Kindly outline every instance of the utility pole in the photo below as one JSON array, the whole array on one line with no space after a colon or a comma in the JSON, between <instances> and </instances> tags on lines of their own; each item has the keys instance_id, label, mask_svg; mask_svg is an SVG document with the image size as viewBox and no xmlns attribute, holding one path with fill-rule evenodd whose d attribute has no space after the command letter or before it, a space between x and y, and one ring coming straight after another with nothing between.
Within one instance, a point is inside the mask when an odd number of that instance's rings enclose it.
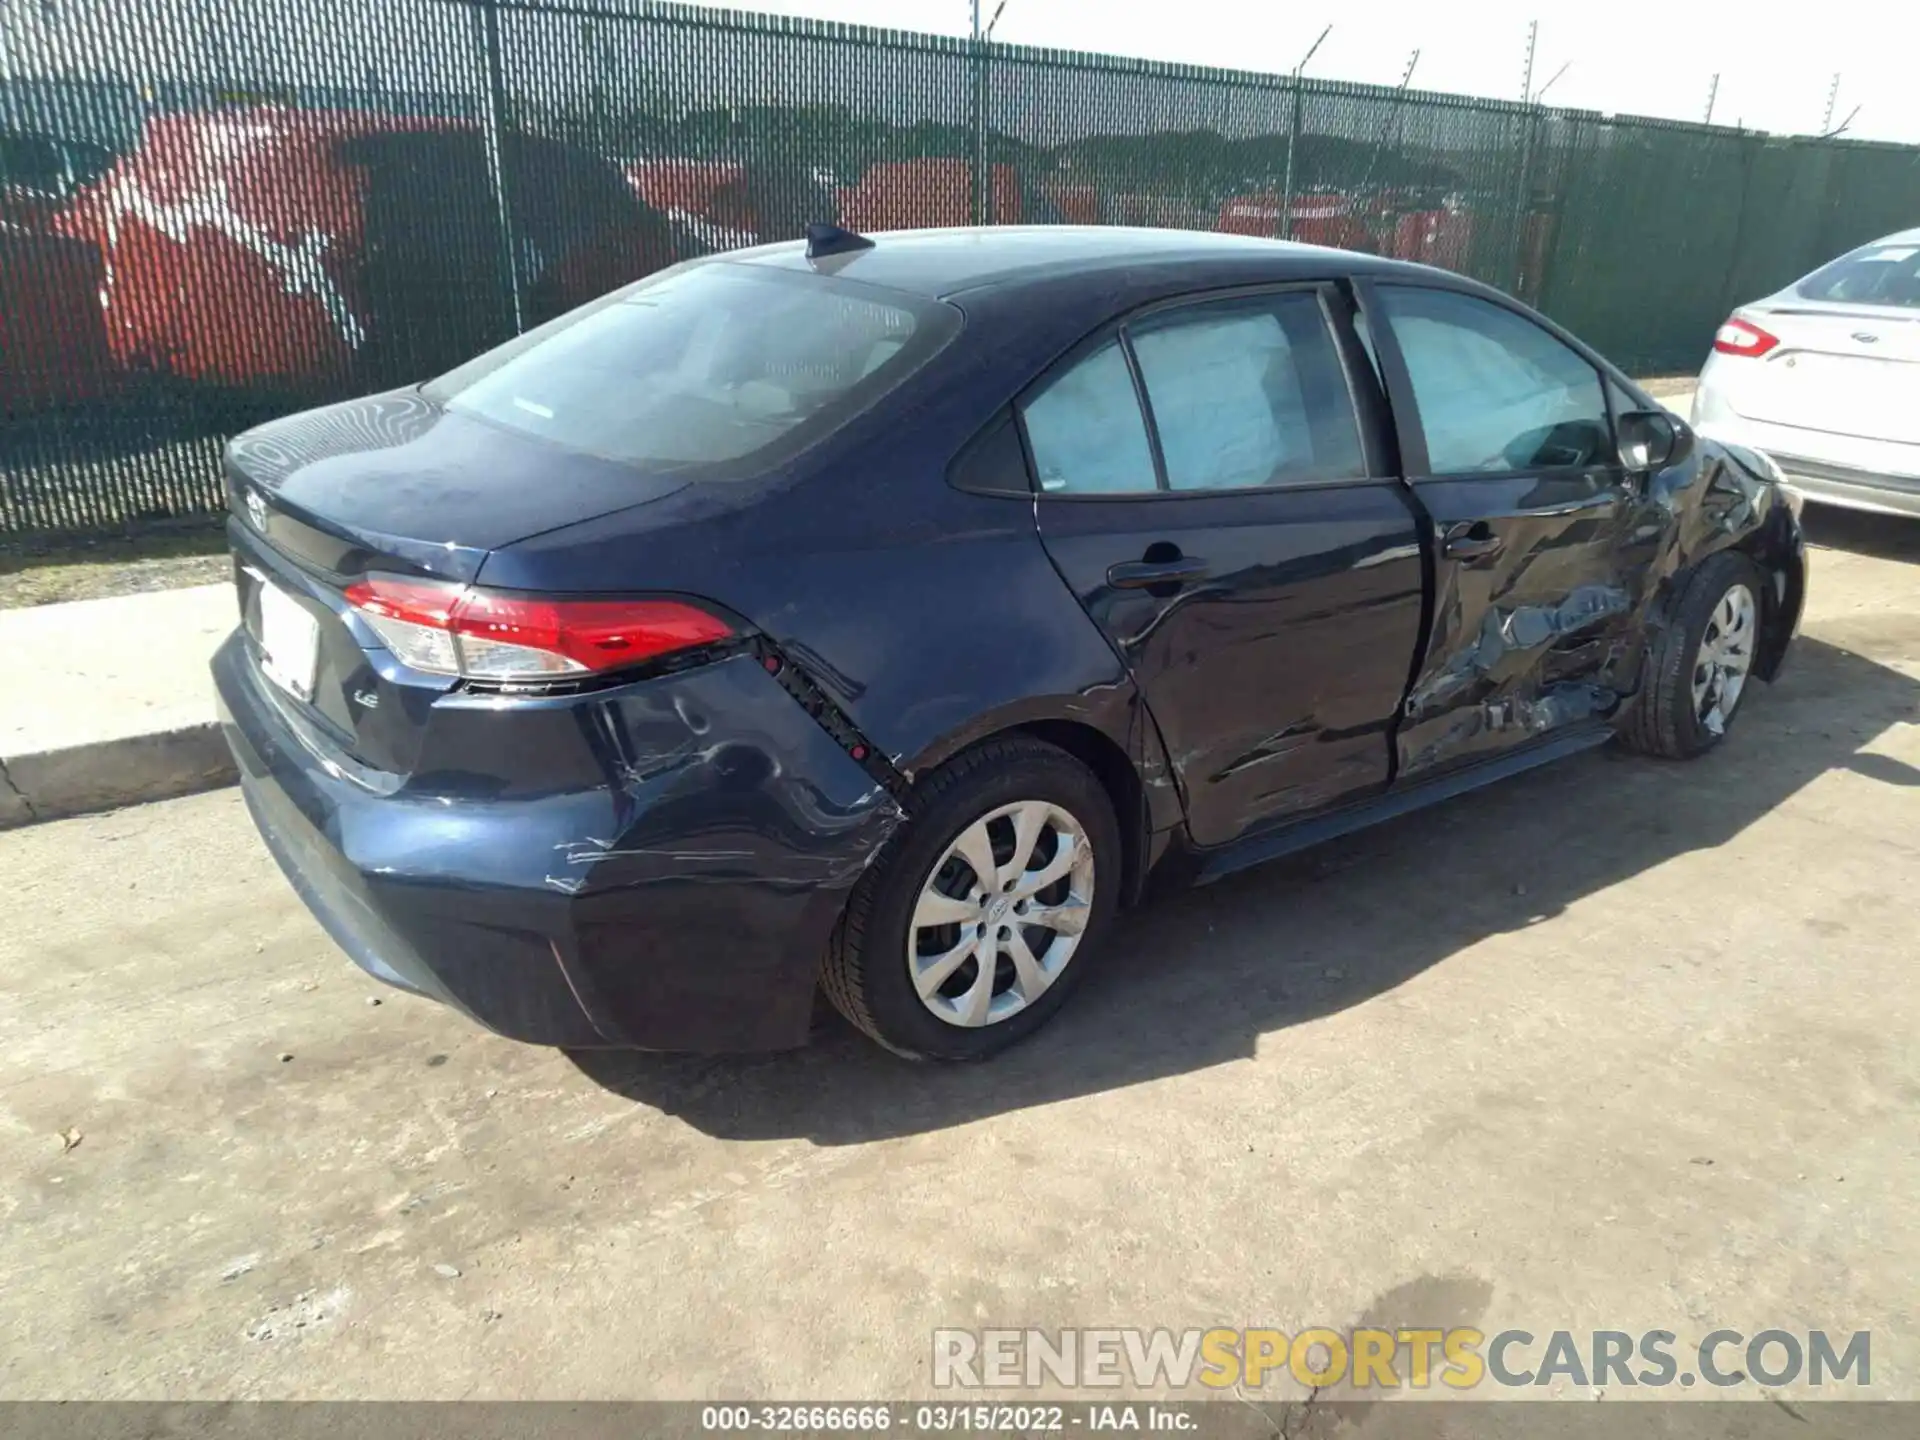
<instances>
[{"instance_id":1,"label":"utility pole","mask_svg":"<svg viewBox=\"0 0 1920 1440\"><path fill-rule=\"evenodd\" d=\"M1296 150L1303 119L1303 100L1301 85L1304 70L1333 28L1329 23L1293 70L1291 82L1292 109L1286 156L1282 201L1279 220L1279 239L1286 240L1291 238L1291 206L1293 202Z\"/></svg>"},{"instance_id":2,"label":"utility pole","mask_svg":"<svg viewBox=\"0 0 1920 1440\"><path fill-rule=\"evenodd\" d=\"M1833 130L1833 119L1841 77L1841 72L1835 72L1830 85L1820 132L1824 136Z\"/></svg>"},{"instance_id":3,"label":"utility pole","mask_svg":"<svg viewBox=\"0 0 1920 1440\"><path fill-rule=\"evenodd\" d=\"M1522 101L1530 103L1532 99L1532 79L1539 25L1536 19L1529 23L1522 91Z\"/></svg>"},{"instance_id":4,"label":"utility pole","mask_svg":"<svg viewBox=\"0 0 1920 1440\"><path fill-rule=\"evenodd\" d=\"M1717 96L1717 90L1721 74L1717 71L1712 77L1708 95L1703 123L1711 124Z\"/></svg>"}]
</instances>

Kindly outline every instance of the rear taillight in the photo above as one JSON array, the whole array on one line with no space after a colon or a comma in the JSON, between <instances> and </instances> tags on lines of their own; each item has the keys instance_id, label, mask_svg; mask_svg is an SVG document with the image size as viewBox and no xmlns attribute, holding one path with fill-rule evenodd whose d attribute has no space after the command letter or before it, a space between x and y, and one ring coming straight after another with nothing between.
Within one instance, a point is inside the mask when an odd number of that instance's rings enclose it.
<instances>
[{"instance_id":1,"label":"rear taillight","mask_svg":"<svg viewBox=\"0 0 1920 1440\"><path fill-rule=\"evenodd\" d=\"M734 632L725 621L689 603L669 600L602 600L542 599L448 583L372 575L346 589L346 598L399 659L414 669L482 681L525 683L568 679L619 670L675 652L728 639Z\"/></svg>"},{"instance_id":2,"label":"rear taillight","mask_svg":"<svg viewBox=\"0 0 1920 1440\"><path fill-rule=\"evenodd\" d=\"M1718 353L1754 358L1765 355L1780 344L1778 337L1744 319L1730 318L1716 332L1713 348Z\"/></svg>"}]
</instances>

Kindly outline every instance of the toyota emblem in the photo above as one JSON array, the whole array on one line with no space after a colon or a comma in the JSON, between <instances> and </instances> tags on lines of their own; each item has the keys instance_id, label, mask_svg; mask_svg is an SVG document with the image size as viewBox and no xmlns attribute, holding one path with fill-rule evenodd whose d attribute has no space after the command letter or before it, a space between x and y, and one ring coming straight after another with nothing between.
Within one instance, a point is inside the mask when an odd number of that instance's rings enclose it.
<instances>
[{"instance_id":1,"label":"toyota emblem","mask_svg":"<svg viewBox=\"0 0 1920 1440\"><path fill-rule=\"evenodd\" d=\"M1853 339L1863 344L1876 344L1880 338L1876 333L1862 331L1851 334Z\"/></svg>"},{"instance_id":2,"label":"toyota emblem","mask_svg":"<svg viewBox=\"0 0 1920 1440\"><path fill-rule=\"evenodd\" d=\"M244 503L249 518L256 530L265 533L268 517L268 508L263 496L256 490L250 489L246 491Z\"/></svg>"}]
</instances>

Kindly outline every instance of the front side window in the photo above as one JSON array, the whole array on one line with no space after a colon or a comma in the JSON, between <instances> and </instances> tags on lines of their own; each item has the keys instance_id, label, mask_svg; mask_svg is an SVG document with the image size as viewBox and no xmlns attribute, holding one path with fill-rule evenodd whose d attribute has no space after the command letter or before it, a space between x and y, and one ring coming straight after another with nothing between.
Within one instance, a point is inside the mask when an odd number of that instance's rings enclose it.
<instances>
[{"instance_id":1,"label":"front side window","mask_svg":"<svg viewBox=\"0 0 1920 1440\"><path fill-rule=\"evenodd\" d=\"M1110 341L1053 380L1020 408L1041 492L1053 494L1109 494L1155 491L1157 484L1153 458L1131 373L1118 341Z\"/></svg>"},{"instance_id":2,"label":"front side window","mask_svg":"<svg viewBox=\"0 0 1920 1440\"><path fill-rule=\"evenodd\" d=\"M741 473L801 448L899 382L959 328L958 314L944 304L823 277L717 262L670 271L529 333L432 383L426 393L452 410L601 457L658 467Z\"/></svg>"},{"instance_id":3,"label":"front side window","mask_svg":"<svg viewBox=\"0 0 1920 1440\"><path fill-rule=\"evenodd\" d=\"M1599 374L1585 359L1545 330L1510 310L1479 298L1448 291L1385 284L1377 290L1407 367L1426 441L1430 472L1437 475L1492 474L1581 467L1603 462L1611 453L1611 429Z\"/></svg>"},{"instance_id":4,"label":"front side window","mask_svg":"<svg viewBox=\"0 0 1920 1440\"><path fill-rule=\"evenodd\" d=\"M1129 328L1161 444L1168 488L1175 491L1239 489L1365 476L1351 397L1316 294L1302 292L1227 302L1158 315Z\"/></svg>"}]
</instances>

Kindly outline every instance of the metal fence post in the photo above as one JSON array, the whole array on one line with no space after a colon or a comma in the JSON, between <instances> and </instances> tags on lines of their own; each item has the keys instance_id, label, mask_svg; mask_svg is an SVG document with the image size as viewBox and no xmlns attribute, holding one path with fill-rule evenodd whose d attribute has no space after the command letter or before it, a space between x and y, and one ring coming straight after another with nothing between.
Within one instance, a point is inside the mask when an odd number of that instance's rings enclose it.
<instances>
[{"instance_id":1,"label":"metal fence post","mask_svg":"<svg viewBox=\"0 0 1920 1440\"><path fill-rule=\"evenodd\" d=\"M1526 246L1525 233L1532 187L1531 172L1538 125L1543 113L1541 107L1531 105L1523 118L1524 129L1521 155L1516 184L1509 269L1502 287L1517 295L1521 293Z\"/></svg>"},{"instance_id":2,"label":"metal fence post","mask_svg":"<svg viewBox=\"0 0 1920 1440\"><path fill-rule=\"evenodd\" d=\"M1303 120L1303 100L1300 75L1297 70L1292 79L1291 115L1286 154L1278 239L1291 240L1291 208L1294 196L1296 151Z\"/></svg>"},{"instance_id":3,"label":"metal fence post","mask_svg":"<svg viewBox=\"0 0 1920 1440\"><path fill-rule=\"evenodd\" d=\"M972 223L977 225L990 223L988 216L991 180L987 158L985 44L977 36L973 42L972 70L973 146L972 164L973 188Z\"/></svg>"},{"instance_id":4,"label":"metal fence post","mask_svg":"<svg viewBox=\"0 0 1920 1440\"><path fill-rule=\"evenodd\" d=\"M1754 172L1765 142L1763 137L1756 135L1750 139L1742 129L1736 141L1740 148L1741 170L1741 196L1724 272L1720 309L1731 312L1737 300L1737 288L1743 279L1742 271L1748 236L1747 214L1750 202Z\"/></svg>"},{"instance_id":5,"label":"metal fence post","mask_svg":"<svg viewBox=\"0 0 1920 1440\"><path fill-rule=\"evenodd\" d=\"M506 281L511 321L515 335L525 328L523 281L520 271L519 252L506 171L507 101L499 20L499 0L474 0L484 71L482 139L489 181L496 212L503 273Z\"/></svg>"},{"instance_id":6,"label":"metal fence post","mask_svg":"<svg viewBox=\"0 0 1920 1440\"><path fill-rule=\"evenodd\" d=\"M1551 282L1558 269L1557 263L1562 235L1562 223L1567 209L1566 196L1570 169L1586 158L1587 120L1576 113L1568 112L1567 132L1562 142L1562 158L1553 184L1546 216L1546 233L1543 241L1539 272L1534 278L1534 292L1530 302L1544 313L1552 313L1550 307L1557 298L1551 288Z\"/></svg>"}]
</instances>

